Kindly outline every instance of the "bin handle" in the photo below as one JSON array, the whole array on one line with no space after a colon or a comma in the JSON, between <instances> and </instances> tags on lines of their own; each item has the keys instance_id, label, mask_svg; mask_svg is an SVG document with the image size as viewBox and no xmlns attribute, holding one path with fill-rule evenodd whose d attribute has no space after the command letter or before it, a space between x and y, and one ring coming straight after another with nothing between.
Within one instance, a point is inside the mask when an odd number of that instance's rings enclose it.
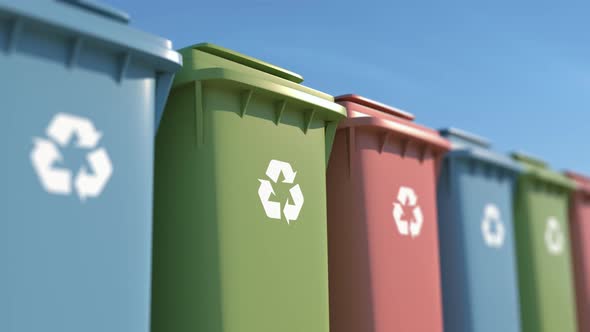
<instances>
[{"instance_id":1,"label":"bin handle","mask_svg":"<svg viewBox=\"0 0 590 332\"><path fill-rule=\"evenodd\" d=\"M310 105L314 109L320 108L335 115L329 120L336 120L346 116L346 111L344 107L334 102L326 100L292 88L273 82L259 79L240 72L224 68L216 67L197 70L191 75L182 79L177 79L175 85L180 85L195 81L220 80L224 80L231 81L243 84L257 90L263 90L285 97L297 100Z\"/></svg>"}]
</instances>

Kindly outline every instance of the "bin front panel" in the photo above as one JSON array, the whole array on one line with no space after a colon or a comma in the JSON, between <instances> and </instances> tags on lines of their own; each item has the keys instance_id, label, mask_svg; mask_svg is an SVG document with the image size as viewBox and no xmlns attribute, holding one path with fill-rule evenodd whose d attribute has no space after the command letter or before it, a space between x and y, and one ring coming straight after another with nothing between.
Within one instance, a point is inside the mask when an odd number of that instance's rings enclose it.
<instances>
[{"instance_id":1,"label":"bin front panel","mask_svg":"<svg viewBox=\"0 0 590 332\"><path fill-rule=\"evenodd\" d=\"M383 147L383 133L368 127L353 127L339 131L328 170L330 257L331 299L331 327L337 331L442 331L442 315L440 291L437 221L435 194L437 156L429 151L424 154L424 144L411 140L408 144L392 136Z\"/></svg>"},{"instance_id":2,"label":"bin front panel","mask_svg":"<svg viewBox=\"0 0 590 332\"><path fill-rule=\"evenodd\" d=\"M449 205L446 209L457 209L442 216L440 223L441 241L441 251L445 320L445 328L450 331L520 331L519 304L512 215L512 206L514 175L512 171L479 160L462 158L447 160L442 174L450 179L441 178L438 197ZM441 195L451 195L446 200Z\"/></svg>"},{"instance_id":3,"label":"bin front panel","mask_svg":"<svg viewBox=\"0 0 590 332\"><path fill-rule=\"evenodd\" d=\"M119 54L111 53L106 46L89 41L80 49L75 62L70 65L70 40L51 30L46 31L34 25L24 25L13 51L0 54L0 94L4 118L0 125L0 149L4 152L0 191L3 213L0 223L1 262L3 271L0 275L0 330L9 332L34 331L148 331L151 233L152 170L156 72L148 63L131 60L123 77L119 78ZM57 172L62 172L52 184L48 182Z\"/></svg>"},{"instance_id":4,"label":"bin front panel","mask_svg":"<svg viewBox=\"0 0 590 332\"><path fill-rule=\"evenodd\" d=\"M297 103L289 100L277 126L275 117L276 97L259 90L252 95L245 113L242 117L242 91L236 85L221 81L203 83L201 92L194 92L199 82L176 88L170 99L157 137L154 286L153 317L152 326L155 331L191 331L200 330L234 332L247 331L324 331L329 331L325 168L325 122L320 118L313 120L305 132L305 113ZM198 142L195 121L203 121L202 143ZM203 103L203 113L198 116L194 102ZM183 310L170 310L171 306Z\"/></svg>"},{"instance_id":5,"label":"bin front panel","mask_svg":"<svg viewBox=\"0 0 590 332\"><path fill-rule=\"evenodd\" d=\"M523 325L523 330L546 331L577 331L575 301L573 283L568 216L568 194L566 190L537 180L529 180L525 179L520 180L516 209L516 228L520 285L521 291L521 305Z\"/></svg>"}]
</instances>

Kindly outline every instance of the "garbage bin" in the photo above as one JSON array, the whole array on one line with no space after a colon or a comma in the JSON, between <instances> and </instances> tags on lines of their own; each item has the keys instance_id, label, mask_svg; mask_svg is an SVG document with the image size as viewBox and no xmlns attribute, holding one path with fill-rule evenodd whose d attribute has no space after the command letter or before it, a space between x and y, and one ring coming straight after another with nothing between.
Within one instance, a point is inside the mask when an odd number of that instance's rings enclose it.
<instances>
[{"instance_id":1,"label":"garbage bin","mask_svg":"<svg viewBox=\"0 0 590 332\"><path fill-rule=\"evenodd\" d=\"M0 101L3 117L0 127L0 150L2 154L0 197L2 212L0 222L0 331L18 332L33 331L89 332L94 331L148 331L149 323L152 214L152 191L154 132L175 72L181 65L181 56L172 50L170 42L129 28L127 14L87 1L22 1L0 0Z\"/></svg>"},{"instance_id":2,"label":"garbage bin","mask_svg":"<svg viewBox=\"0 0 590 332\"><path fill-rule=\"evenodd\" d=\"M303 86L301 76L272 65L215 45L201 44L180 50L187 65L177 75L156 140L154 257L152 331L219 331L230 332L253 331L262 332L329 331L325 170L326 161L338 122L345 114L344 108L333 102L333 97Z\"/></svg>"},{"instance_id":3,"label":"garbage bin","mask_svg":"<svg viewBox=\"0 0 590 332\"><path fill-rule=\"evenodd\" d=\"M570 222L572 249L572 255L574 270L576 290L576 296L578 327L580 332L586 331L590 331L590 291L590 178L573 172L566 172L566 175L577 184L577 188L572 194L570 198Z\"/></svg>"},{"instance_id":4,"label":"garbage bin","mask_svg":"<svg viewBox=\"0 0 590 332\"><path fill-rule=\"evenodd\" d=\"M441 135L452 142L452 151L445 156L438 186L438 204L444 322L446 331L467 332L520 332L520 316L516 259L513 229L513 204L515 183L521 167L509 157L493 152L485 139L457 129L446 129L441 131Z\"/></svg>"},{"instance_id":5,"label":"garbage bin","mask_svg":"<svg viewBox=\"0 0 590 332\"><path fill-rule=\"evenodd\" d=\"M435 131L413 123L414 115L356 95L345 95L335 99L347 109L349 118L340 123L327 172L330 298L330 319L332 330L340 332L443 331L441 300L436 200L436 180L441 158L451 145Z\"/></svg>"},{"instance_id":6,"label":"garbage bin","mask_svg":"<svg viewBox=\"0 0 590 332\"><path fill-rule=\"evenodd\" d=\"M517 182L517 190L515 202L515 227L521 308L522 331L548 331L573 332L577 330L570 243L568 214L569 192L574 189L574 182L559 173L551 171L545 162L521 153L514 153L513 158L521 163L524 169Z\"/></svg>"}]
</instances>

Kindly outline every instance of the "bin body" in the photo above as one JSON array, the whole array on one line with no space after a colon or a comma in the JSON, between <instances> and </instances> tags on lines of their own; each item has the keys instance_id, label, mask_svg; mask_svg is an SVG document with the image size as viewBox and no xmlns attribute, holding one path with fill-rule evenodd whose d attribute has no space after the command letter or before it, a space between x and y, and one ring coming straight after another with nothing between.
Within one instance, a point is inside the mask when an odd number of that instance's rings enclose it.
<instances>
[{"instance_id":1,"label":"bin body","mask_svg":"<svg viewBox=\"0 0 590 332\"><path fill-rule=\"evenodd\" d=\"M520 154L513 155L526 168L518 180L515 204L515 229L517 248L522 325L524 331L560 331L569 332L577 331L575 298L571 257L568 214L569 193L574 187L574 183L561 174L550 171L543 162Z\"/></svg>"},{"instance_id":2,"label":"bin body","mask_svg":"<svg viewBox=\"0 0 590 332\"><path fill-rule=\"evenodd\" d=\"M452 151L446 155L439 180L438 191L438 203L444 321L446 331L482 332L505 331L520 332L520 318L517 271L513 227L513 198L515 183L520 166L509 158L491 151L487 142L477 137L455 129L442 130L440 134L450 140L453 145Z\"/></svg>"},{"instance_id":3,"label":"bin body","mask_svg":"<svg viewBox=\"0 0 590 332\"><path fill-rule=\"evenodd\" d=\"M590 180L588 177L571 172L565 174L571 179L576 182L577 186L576 190L571 194L570 201L570 225L572 256L575 276L577 315L579 332L590 330L590 289Z\"/></svg>"},{"instance_id":4,"label":"bin body","mask_svg":"<svg viewBox=\"0 0 590 332\"><path fill-rule=\"evenodd\" d=\"M347 95L336 99L347 108L349 119L342 122L337 132L327 174L330 296L330 321L333 331L443 331L442 320L436 203L436 177L440 158L450 145L436 132L414 124L411 115L355 95Z\"/></svg>"},{"instance_id":5,"label":"bin body","mask_svg":"<svg viewBox=\"0 0 590 332\"><path fill-rule=\"evenodd\" d=\"M175 71L180 67L180 55L172 51L170 42L127 28L123 14L92 6L89 1L83 5L54 1L1 1L0 6L0 97L4 118L0 126L0 148L3 152L0 194L3 216L0 220L0 332L49 331L77 332L82 331L149 331L149 322L152 215L153 152L157 113L161 112Z\"/></svg>"},{"instance_id":6,"label":"bin body","mask_svg":"<svg viewBox=\"0 0 590 332\"><path fill-rule=\"evenodd\" d=\"M332 97L301 86L297 76L262 62L210 44L202 44L181 51L187 64L176 80L157 136L156 151L154 257L152 331L261 331L329 331L325 172L326 160L338 120L345 115L344 109L333 102Z\"/></svg>"}]
</instances>

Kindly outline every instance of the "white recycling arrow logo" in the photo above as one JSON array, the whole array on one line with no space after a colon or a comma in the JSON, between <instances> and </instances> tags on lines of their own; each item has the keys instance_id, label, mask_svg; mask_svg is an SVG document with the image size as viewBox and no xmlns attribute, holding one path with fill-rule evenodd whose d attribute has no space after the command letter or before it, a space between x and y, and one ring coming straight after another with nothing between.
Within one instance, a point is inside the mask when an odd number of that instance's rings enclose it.
<instances>
[{"instance_id":1,"label":"white recycling arrow logo","mask_svg":"<svg viewBox=\"0 0 590 332\"><path fill-rule=\"evenodd\" d=\"M424 220L421 208L417 204L417 197L413 188L401 186L397 196L397 202L392 203L394 207L392 213L392 214L399 233L404 236L410 235L412 239L420 234ZM412 219L408 220L403 218L404 212L404 207L412 207Z\"/></svg>"},{"instance_id":2,"label":"white recycling arrow logo","mask_svg":"<svg viewBox=\"0 0 590 332\"><path fill-rule=\"evenodd\" d=\"M559 255L563 252L564 248L564 244L565 238L559 222L556 217L549 217L546 223L545 233L544 235L545 239L545 243L548 251L551 255Z\"/></svg>"},{"instance_id":3,"label":"white recycling arrow logo","mask_svg":"<svg viewBox=\"0 0 590 332\"><path fill-rule=\"evenodd\" d=\"M293 202L293 204L289 204L288 199L281 213L281 203L270 200L271 196L275 194L272 183L277 183L281 174L283 175L283 179L282 183L293 184L296 176L296 172L294 172L290 164L286 162L275 160L271 160L267 168L266 173L267 176L271 181L263 179L259 179L260 183L258 194L267 217L280 220L283 214L288 224L292 221L297 220L304 202L304 197L300 187L298 184L291 187L289 191Z\"/></svg>"},{"instance_id":4,"label":"white recycling arrow logo","mask_svg":"<svg viewBox=\"0 0 590 332\"><path fill-rule=\"evenodd\" d=\"M63 113L58 113L52 119L46 131L49 139L39 138L34 138L34 147L30 155L32 164L44 189L50 193L60 195L70 195L74 189L82 201L90 197L98 197L108 182L113 172L113 167L107 152L104 148L96 148L102 136L89 119ZM54 163L64 161L58 146L63 148L68 145L73 136L77 136L76 147L91 150L87 155L90 171L83 165L74 177L73 173L70 169L56 167Z\"/></svg>"},{"instance_id":5,"label":"white recycling arrow logo","mask_svg":"<svg viewBox=\"0 0 590 332\"><path fill-rule=\"evenodd\" d=\"M483 238L486 245L492 248L501 248L504 242L505 234L505 230L504 225L501 219L500 209L495 204L487 204L484 209L484 215L481 224L481 229Z\"/></svg>"}]
</instances>

